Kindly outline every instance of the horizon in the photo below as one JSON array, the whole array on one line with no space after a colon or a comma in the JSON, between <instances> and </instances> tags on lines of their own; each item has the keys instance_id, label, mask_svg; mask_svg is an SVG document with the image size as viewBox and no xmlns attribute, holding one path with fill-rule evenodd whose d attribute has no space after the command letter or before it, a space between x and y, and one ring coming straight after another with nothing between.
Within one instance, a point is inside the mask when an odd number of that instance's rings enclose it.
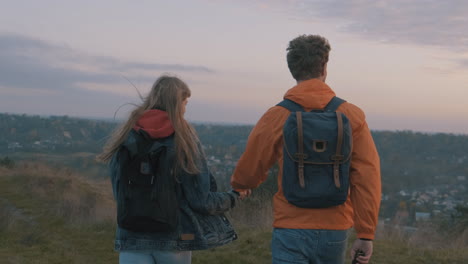
<instances>
[{"instance_id":1,"label":"horizon","mask_svg":"<svg viewBox=\"0 0 468 264\"><path fill-rule=\"evenodd\" d=\"M0 114L13 115L25 115L29 117L33 117L38 116L42 118L61 117L66 117L75 119L88 120L93 120L114 123L118 123L127 120L123 118L118 119L102 117L91 117L81 116L59 115L41 115L22 113L0 112ZM409 132L417 134L429 135L433 135L442 134L454 136L464 136L464 137L468 136L468 133L443 132L437 131L431 131L409 130L399 130L377 129L371 129L371 132L389 132L394 133ZM250 126L254 127L255 123L240 123L217 121L207 121L187 120L190 124L195 125L204 125L227 126Z\"/></svg>"},{"instance_id":2,"label":"horizon","mask_svg":"<svg viewBox=\"0 0 468 264\"><path fill-rule=\"evenodd\" d=\"M280 0L233 1L227 0L144 1L136 3L125 1L92 1L68 2L45 0L40 2L30 1L8 2L0 12L0 112L23 113L33 115L64 115L75 117L112 118L116 110L124 104L138 102L139 98L133 83L142 94L147 93L153 81L161 74L170 73L178 76L188 84L192 92L187 109L187 119L215 123L255 124L262 114L281 100L285 92L296 84L286 65L286 48L290 40L302 34L318 34L328 39L331 45L327 84L342 98L360 107L366 113L368 125L372 130L435 133L468 134L468 30L465 26L468 22L468 1L443 2L431 0L406 1ZM131 108L123 107L117 115L123 119Z\"/></svg>"}]
</instances>

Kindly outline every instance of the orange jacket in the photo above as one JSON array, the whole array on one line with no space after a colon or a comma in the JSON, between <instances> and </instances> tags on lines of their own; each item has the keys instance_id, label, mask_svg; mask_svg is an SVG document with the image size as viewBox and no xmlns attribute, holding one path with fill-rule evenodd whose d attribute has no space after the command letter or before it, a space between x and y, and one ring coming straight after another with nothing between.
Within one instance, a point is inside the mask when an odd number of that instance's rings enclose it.
<instances>
[{"instance_id":1,"label":"orange jacket","mask_svg":"<svg viewBox=\"0 0 468 264\"><path fill-rule=\"evenodd\" d=\"M257 187L266 180L270 167L277 162L279 166L278 183L278 191L273 197L274 213L274 219L273 226L279 228L302 229L318 229L341 230L349 229L354 225L359 238L373 239L377 224L381 195L380 164L379 157L365 119L363 111L355 105L345 102L337 109L348 117L352 128L353 144L350 177L350 195L344 204L328 208L320 209L299 208L287 202L282 190L283 144L282 128L290 113L287 109L277 106L270 108L261 118L253 129L249 137L245 151L239 160L231 180L232 187L236 189L252 189ZM302 105L306 110L317 109L323 109L335 94L328 85L317 79L312 79L300 83L286 92L284 97Z\"/></svg>"}]
</instances>

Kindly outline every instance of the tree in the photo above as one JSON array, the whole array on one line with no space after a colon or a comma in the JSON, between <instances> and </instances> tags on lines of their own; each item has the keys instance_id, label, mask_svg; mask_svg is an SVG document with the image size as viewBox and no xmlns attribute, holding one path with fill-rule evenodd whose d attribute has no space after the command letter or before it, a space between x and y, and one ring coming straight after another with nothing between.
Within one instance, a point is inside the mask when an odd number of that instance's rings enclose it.
<instances>
[{"instance_id":1,"label":"tree","mask_svg":"<svg viewBox=\"0 0 468 264\"><path fill-rule=\"evenodd\" d=\"M0 167L4 167L10 169L14 168L15 166L15 162L12 160L11 160L8 156L2 159L0 159Z\"/></svg>"},{"instance_id":2,"label":"tree","mask_svg":"<svg viewBox=\"0 0 468 264\"><path fill-rule=\"evenodd\" d=\"M455 209L456 211L453 215L454 225L457 230L462 230L460 231L467 230L468 228L468 206L461 205L457 205Z\"/></svg>"}]
</instances>

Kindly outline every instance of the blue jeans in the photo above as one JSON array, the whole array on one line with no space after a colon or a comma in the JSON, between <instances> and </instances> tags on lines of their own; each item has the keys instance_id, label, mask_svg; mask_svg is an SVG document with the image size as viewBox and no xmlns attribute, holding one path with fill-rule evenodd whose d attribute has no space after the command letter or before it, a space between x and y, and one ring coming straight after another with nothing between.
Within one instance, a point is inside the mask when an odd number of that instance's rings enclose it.
<instances>
[{"instance_id":1,"label":"blue jeans","mask_svg":"<svg viewBox=\"0 0 468 264\"><path fill-rule=\"evenodd\" d=\"M120 251L119 258L119 263L122 264L191 264L191 251L162 251L152 250L150 251L136 250L134 251Z\"/></svg>"},{"instance_id":2,"label":"blue jeans","mask_svg":"<svg viewBox=\"0 0 468 264\"><path fill-rule=\"evenodd\" d=\"M347 244L347 230L327 230L305 229L286 229L274 228L271 246L272 252L272 264L279 264L285 263L296 264L343 264L345 259L345 252Z\"/></svg>"}]
</instances>

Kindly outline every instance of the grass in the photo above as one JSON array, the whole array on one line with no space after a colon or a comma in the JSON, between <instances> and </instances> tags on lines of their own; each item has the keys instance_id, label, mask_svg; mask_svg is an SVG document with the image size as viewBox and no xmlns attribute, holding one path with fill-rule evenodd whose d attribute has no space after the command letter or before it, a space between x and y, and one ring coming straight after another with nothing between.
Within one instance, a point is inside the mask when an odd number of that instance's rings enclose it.
<instances>
[{"instance_id":1,"label":"grass","mask_svg":"<svg viewBox=\"0 0 468 264\"><path fill-rule=\"evenodd\" d=\"M55 170L38 165L31 166L27 166L10 171L4 169L0 170L0 196L3 215L7 215L9 220L0 222L0 258L3 263L116 263L118 256L113 250L113 235L115 228L113 217L114 206L109 193L100 189L101 183L91 184L86 182L75 175L68 175L59 170Z\"/></svg>"},{"instance_id":2,"label":"grass","mask_svg":"<svg viewBox=\"0 0 468 264\"><path fill-rule=\"evenodd\" d=\"M20 164L14 169L0 168L0 262L5 264L26 263L118 263L118 254L112 249L115 229L115 209L110 186L108 181L91 181L69 171L48 167L38 164ZM228 264L271 263L270 245L271 235L271 204L261 203L262 198L255 198L246 202L230 214L240 238L231 244L209 250L193 252L193 263L223 263ZM468 250L467 235L448 239L435 231L423 232L409 237L381 230L374 245L374 253L371 263L385 264L402 263L410 264L429 263L447 263L454 264L468 263ZM354 235L350 236L349 244L353 241Z\"/></svg>"},{"instance_id":3,"label":"grass","mask_svg":"<svg viewBox=\"0 0 468 264\"><path fill-rule=\"evenodd\" d=\"M234 264L263 263L270 263L271 261L270 243L271 237L271 231L268 229L256 229L238 228L237 233L238 231L239 236L238 240L230 244L221 247L203 251L197 251L193 252L193 264L212 263Z\"/></svg>"},{"instance_id":4,"label":"grass","mask_svg":"<svg viewBox=\"0 0 468 264\"><path fill-rule=\"evenodd\" d=\"M468 263L468 255L465 248L465 250L450 248L444 248L436 249L426 248L422 245L417 246L409 244L404 241L394 240L376 240L374 247L374 254L371 263L378 263L393 264L402 263L417 264L436 263L459 264L463 264Z\"/></svg>"},{"instance_id":5,"label":"grass","mask_svg":"<svg viewBox=\"0 0 468 264\"><path fill-rule=\"evenodd\" d=\"M86 172L86 176L89 178L98 179L103 179L107 178L107 167L103 164L95 160L97 154L89 152L80 152L64 154L48 153L26 152L16 152L9 155L9 159L10 158L15 161L24 161L33 162L37 164L47 164L47 166L52 167L61 168L66 167L67 172L70 173L74 171Z\"/></svg>"},{"instance_id":6,"label":"grass","mask_svg":"<svg viewBox=\"0 0 468 264\"><path fill-rule=\"evenodd\" d=\"M399 264L403 263L408 264L464 264L468 263L468 253L466 249L456 248L426 248L423 244L419 245L414 245L401 238L377 239L374 244L374 253L370 263L379 264ZM271 231L266 229L262 230L256 230L241 228L239 231L240 236L239 240L231 244L213 250L196 252L194 253L193 264L206 263L247 264L267 263L271 263L271 254L270 249ZM346 263L350 263L349 248L356 237L352 234L348 242L347 259Z\"/></svg>"}]
</instances>

